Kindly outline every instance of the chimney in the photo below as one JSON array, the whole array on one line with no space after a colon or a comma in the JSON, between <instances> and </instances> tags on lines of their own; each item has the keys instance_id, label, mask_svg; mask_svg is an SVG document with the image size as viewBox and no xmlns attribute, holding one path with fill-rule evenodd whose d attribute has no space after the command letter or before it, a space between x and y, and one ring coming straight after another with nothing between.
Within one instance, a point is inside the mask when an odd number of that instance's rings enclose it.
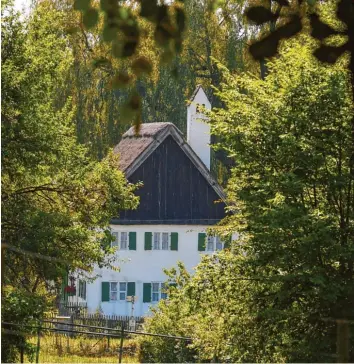
<instances>
[{"instance_id":1,"label":"chimney","mask_svg":"<svg viewBox=\"0 0 354 364\"><path fill-rule=\"evenodd\" d=\"M211 110L211 105L201 85L198 85L192 96L190 100L190 104L187 108L187 141L194 151L210 171L210 128L209 124L202 120L207 120L206 116L199 112L199 106L204 107L209 110Z\"/></svg>"}]
</instances>

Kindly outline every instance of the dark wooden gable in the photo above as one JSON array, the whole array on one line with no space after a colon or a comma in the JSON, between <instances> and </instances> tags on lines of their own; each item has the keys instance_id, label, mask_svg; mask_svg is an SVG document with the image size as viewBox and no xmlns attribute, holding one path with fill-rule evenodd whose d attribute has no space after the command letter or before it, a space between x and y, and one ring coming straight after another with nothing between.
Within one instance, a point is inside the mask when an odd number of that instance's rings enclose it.
<instances>
[{"instance_id":1,"label":"dark wooden gable","mask_svg":"<svg viewBox=\"0 0 354 364\"><path fill-rule=\"evenodd\" d=\"M144 185L136 192L140 197L140 203L137 210L127 211L122 211L119 219L113 219L112 223L129 224L214 224L225 217L225 202L217 202L221 199L212 187L172 137L168 136L129 178L130 182L134 183L142 181Z\"/></svg>"}]
</instances>

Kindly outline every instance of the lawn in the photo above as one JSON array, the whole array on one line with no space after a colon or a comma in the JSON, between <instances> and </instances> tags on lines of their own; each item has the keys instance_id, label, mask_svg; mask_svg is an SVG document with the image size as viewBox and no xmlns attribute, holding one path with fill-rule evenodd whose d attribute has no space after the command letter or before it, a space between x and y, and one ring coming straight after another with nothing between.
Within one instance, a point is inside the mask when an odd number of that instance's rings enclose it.
<instances>
[{"instance_id":1,"label":"lawn","mask_svg":"<svg viewBox=\"0 0 354 364\"><path fill-rule=\"evenodd\" d=\"M51 335L46 334L40 338L40 348L39 363L117 363L119 356L120 338L115 338L86 337L82 336L71 337L63 335L59 335L55 334ZM122 363L138 363L136 342L132 339L125 339L123 343L123 352ZM37 338L34 337L29 341L36 346ZM31 361L27 358L26 362Z\"/></svg>"}]
</instances>

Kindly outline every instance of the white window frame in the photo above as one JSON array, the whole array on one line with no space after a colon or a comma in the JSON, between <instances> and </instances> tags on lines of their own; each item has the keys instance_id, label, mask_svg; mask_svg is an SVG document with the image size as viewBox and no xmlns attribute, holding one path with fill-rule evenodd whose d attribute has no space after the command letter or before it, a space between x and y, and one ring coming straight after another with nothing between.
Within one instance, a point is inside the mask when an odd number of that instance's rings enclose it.
<instances>
[{"instance_id":1,"label":"white window frame","mask_svg":"<svg viewBox=\"0 0 354 364\"><path fill-rule=\"evenodd\" d=\"M118 298L119 286L117 281L111 281L110 284L110 288L109 286L110 290L109 291L110 301L114 302L118 301ZM116 289L114 290L112 290L112 284L116 284ZM116 298L114 299L112 299L112 293L116 293Z\"/></svg>"},{"instance_id":2,"label":"white window frame","mask_svg":"<svg viewBox=\"0 0 354 364\"><path fill-rule=\"evenodd\" d=\"M158 250L167 251L171 250L171 233L163 231L164 232L153 232L152 250ZM163 239L165 233L168 237L167 244L167 249L163 249ZM156 242L156 237L158 237L157 240L157 244L155 244Z\"/></svg>"},{"instance_id":3,"label":"white window frame","mask_svg":"<svg viewBox=\"0 0 354 364\"><path fill-rule=\"evenodd\" d=\"M162 299L167 299L167 293L163 293L161 289L165 289L165 283L163 282L151 282L151 302L157 303L158 302ZM154 285L158 285L158 290L154 290ZM154 294L157 295L158 300L154 300Z\"/></svg>"},{"instance_id":4,"label":"white window frame","mask_svg":"<svg viewBox=\"0 0 354 364\"><path fill-rule=\"evenodd\" d=\"M109 284L110 282L109 290L110 302L113 302L126 301L127 294L128 288L128 282L124 281L110 281ZM116 299L112 299L111 293L114 292L116 293ZM116 290L112 291L112 284L116 284ZM124 285L125 285L125 289L121 289L121 284ZM124 293L124 299L122 298L121 300L121 293Z\"/></svg>"},{"instance_id":5,"label":"white window frame","mask_svg":"<svg viewBox=\"0 0 354 364\"><path fill-rule=\"evenodd\" d=\"M126 282L119 282L119 301L126 301L127 293L127 289L128 283ZM122 289L121 286L122 286L125 285L125 289ZM121 298L121 294L124 294L124 298Z\"/></svg>"},{"instance_id":6,"label":"white window frame","mask_svg":"<svg viewBox=\"0 0 354 364\"><path fill-rule=\"evenodd\" d=\"M110 233L117 238L111 243L111 247L117 247L119 251L120 250L129 250L129 232L127 231L114 231ZM122 247L122 234L126 234L126 246Z\"/></svg>"},{"instance_id":7,"label":"white window frame","mask_svg":"<svg viewBox=\"0 0 354 364\"><path fill-rule=\"evenodd\" d=\"M87 285L85 280L79 279L78 296L79 297L85 300L86 300L87 290Z\"/></svg>"},{"instance_id":8,"label":"white window frame","mask_svg":"<svg viewBox=\"0 0 354 364\"><path fill-rule=\"evenodd\" d=\"M222 242L219 236L207 236L206 239L206 251L209 252L213 252L220 251L224 249L224 242ZM219 244L221 245L221 249L217 249L217 245ZM212 249L209 249L209 244L211 243L212 245Z\"/></svg>"}]
</instances>

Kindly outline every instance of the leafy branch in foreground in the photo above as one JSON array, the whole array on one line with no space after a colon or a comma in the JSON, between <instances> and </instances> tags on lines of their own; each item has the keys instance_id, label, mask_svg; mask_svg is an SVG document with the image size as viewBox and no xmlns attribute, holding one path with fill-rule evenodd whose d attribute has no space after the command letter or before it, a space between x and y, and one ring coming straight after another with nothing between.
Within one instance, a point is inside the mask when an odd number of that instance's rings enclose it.
<instances>
[{"instance_id":1,"label":"leafy branch in foreground","mask_svg":"<svg viewBox=\"0 0 354 364\"><path fill-rule=\"evenodd\" d=\"M282 25L272 31L261 39L253 43L250 47L250 51L255 59L260 60L266 57L272 57L277 53L280 41L296 35L302 30L303 26L302 22L306 19L306 15L302 9L304 3L309 3L313 5L314 1L307 1L299 0L295 1L287 0L269 0L269 7L261 6L253 6L248 8L245 14L250 21L258 25L262 25L269 22L276 22L281 19ZM336 29L322 21L315 9L311 10L310 17L310 22L312 29L311 36L321 42L320 46L314 50L314 54L319 61L334 64L340 56L346 52L350 52L350 58L349 69L354 75L354 3L350 0L340 0L337 5L336 15L338 20L343 24L341 29ZM331 36L342 36L345 40L341 45L329 45L325 43ZM276 4L277 11L272 13L272 3Z\"/></svg>"}]
</instances>

